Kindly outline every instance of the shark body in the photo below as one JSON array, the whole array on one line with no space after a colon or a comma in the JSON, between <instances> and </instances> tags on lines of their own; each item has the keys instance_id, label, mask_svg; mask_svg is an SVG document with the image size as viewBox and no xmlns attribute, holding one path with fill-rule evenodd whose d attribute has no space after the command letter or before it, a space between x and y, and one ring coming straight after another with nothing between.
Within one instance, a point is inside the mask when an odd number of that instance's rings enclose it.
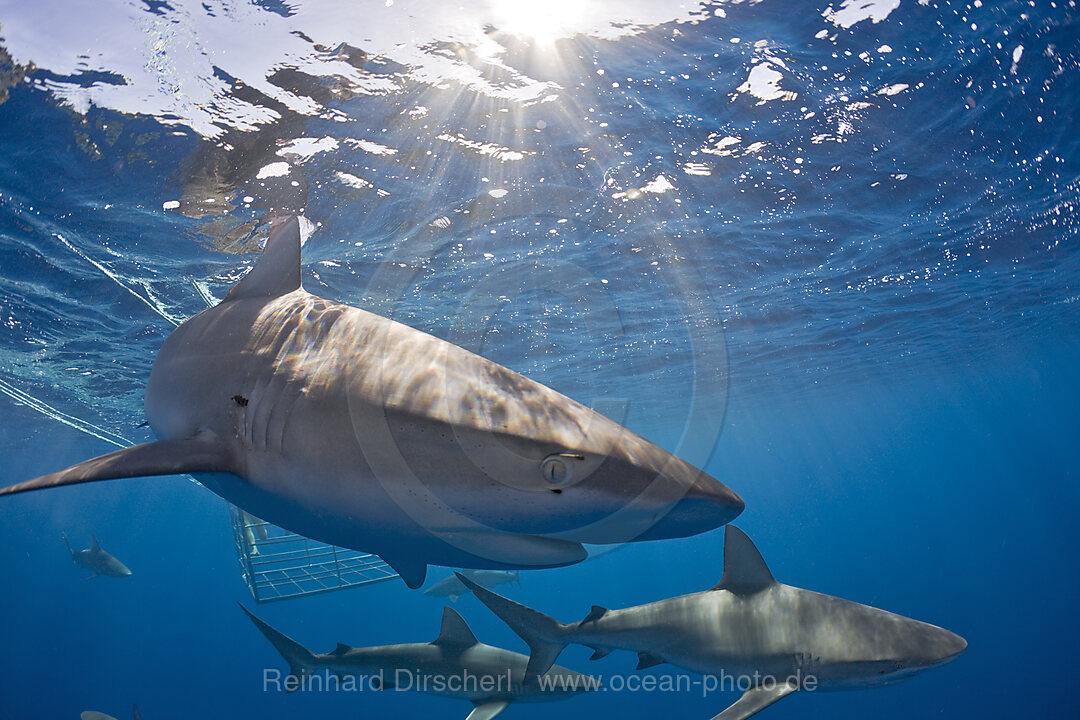
<instances>
[{"instance_id":1,"label":"shark body","mask_svg":"<svg viewBox=\"0 0 1080 720\"><path fill-rule=\"evenodd\" d=\"M528 658L524 655L480 643L460 615L449 607L445 607L440 635L433 642L354 648L340 643L332 653L315 654L270 626L241 605L242 609L279 652L289 665L291 676L298 679L292 687L298 690L305 679L322 670L338 677L362 678L379 690L414 691L473 702L474 708L466 720L491 720L513 702L537 702L561 700L600 687L600 681L560 666L553 666L546 671L549 682L544 685L524 682Z\"/></svg>"},{"instance_id":2,"label":"shark body","mask_svg":"<svg viewBox=\"0 0 1080 720\"><path fill-rule=\"evenodd\" d=\"M126 577L132 575L132 571L113 555L102 549L96 535L91 535L92 543L90 548L75 551L70 544L65 533L63 539L73 561L77 566L85 568L95 573L87 579L100 576L115 577Z\"/></svg>"},{"instance_id":3,"label":"shark body","mask_svg":"<svg viewBox=\"0 0 1080 720\"><path fill-rule=\"evenodd\" d=\"M614 650L629 650L639 654L638 670L666 662L698 673L747 679L743 696L713 720L743 720L798 689L827 690L866 688L893 683L956 658L966 647L966 640L948 630L872 607L776 582L751 540L731 524L726 528L723 579L711 590L618 610L595 606L583 621L566 624L498 595L458 575L463 584L528 643L531 653L528 674L543 673L569 643L593 647L595 660Z\"/></svg>"},{"instance_id":4,"label":"shark body","mask_svg":"<svg viewBox=\"0 0 1080 720\"><path fill-rule=\"evenodd\" d=\"M157 440L110 453L0 491L0 495L111 478L190 473L211 490L256 517L326 543L378 554L414 589L423 583L428 563L464 568L523 569L562 566L582 561L588 554L582 543L617 543L692 535L724 525L742 511L743 501L724 484L607 418L549 388L457 346L378 315L314 296L300 287L300 222L293 217L272 227L263 256L220 303L183 323L164 341L147 384L145 412Z\"/></svg>"},{"instance_id":5,"label":"shark body","mask_svg":"<svg viewBox=\"0 0 1080 720\"><path fill-rule=\"evenodd\" d=\"M493 588L499 585L514 582L520 584L520 578L519 571L481 570L465 570L461 573L477 584L487 588ZM461 583L455 575L451 575L438 581L424 591L425 595L448 598L452 602L456 602L459 597L471 591Z\"/></svg>"}]
</instances>

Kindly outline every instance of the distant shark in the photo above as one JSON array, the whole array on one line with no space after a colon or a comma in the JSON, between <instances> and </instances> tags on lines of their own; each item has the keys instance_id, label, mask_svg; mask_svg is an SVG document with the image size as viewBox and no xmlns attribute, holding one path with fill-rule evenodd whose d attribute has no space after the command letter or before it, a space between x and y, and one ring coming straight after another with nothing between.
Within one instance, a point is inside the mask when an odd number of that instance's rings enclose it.
<instances>
[{"instance_id":1,"label":"distant shark","mask_svg":"<svg viewBox=\"0 0 1080 720\"><path fill-rule=\"evenodd\" d=\"M531 653L527 675L542 674L569 643L593 647L595 660L618 648L639 653L638 670L666 662L706 675L726 674L744 695L712 720L743 720L796 690L869 688L905 680L921 670L941 665L957 657L966 647L966 640L947 630L872 607L777 583L750 538L731 524L725 530L724 573L720 583L711 590L618 610L594 606L582 622L566 624L494 593L459 575L461 582L530 645Z\"/></svg>"},{"instance_id":2,"label":"distant shark","mask_svg":"<svg viewBox=\"0 0 1080 720\"><path fill-rule=\"evenodd\" d=\"M74 563L78 566L91 570L95 574L86 579L91 579L98 576L121 577L132 576L131 570L115 557L101 548L100 544L96 536L92 535L92 543L90 548L81 550L74 550L71 546L65 533L62 537Z\"/></svg>"},{"instance_id":3,"label":"distant shark","mask_svg":"<svg viewBox=\"0 0 1080 720\"><path fill-rule=\"evenodd\" d=\"M559 666L548 668L546 686L523 682L528 659L525 655L480 643L460 615L448 607L444 608L441 631L433 642L354 648L340 643L332 653L315 654L270 626L241 605L242 609L288 663L293 681L290 690L298 690L311 674L321 670L340 678L364 678L378 690L416 691L439 696L469 700L475 707L466 720L490 720L498 715L512 702L532 702L561 700L600 687L599 680Z\"/></svg>"},{"instance_id":4,"label":"distant shark","mask_svg":"<svg viewBox=\"0 0 1080 720\"><path fill-rule=\"evenodd\" d=\"M80 713L80 720L118 720L114 717L98 711L84 711ZM141 716L137 704L133 708L133 720L141 720Z\"/></svg>"},{"instance_id":5,"label":"distant shark","mask_svg":"<svg viewBox=\"0 0 1080 720\"><path fill-rule=\"evenodd\" d=\"M514 582L520 584L519 571L481 570L465 570L461 573L477 584L487 588L493 588L499 585ZM468 593L469 589L464 586L454 574L438 581L424 591L425 595L436 597L446 597L453 603L461 596Z\"/></svg>"},{"instance_id":6,"label":"distant shark","mask_svg":"<svg viewBox=\"0 0 1080 720\"><path fill-rule=\"evenodd\" d=\"M310 538L379 555L413 588L423 584L427 564L494 569L543 568L577 563L588 555L582 543L607 544L688 536L719 527L741 513L743 501L725 485L609 419L547 387L452 344L377 315L311 295L300 287L300 224L294 216L273 226L263 256L218 305L186 321L164 341L146 386L145 413L158 441L119 450L2 490L0 495L113 478L191 473L205 486L253 515Z\"/></svg>"}]
</instances>

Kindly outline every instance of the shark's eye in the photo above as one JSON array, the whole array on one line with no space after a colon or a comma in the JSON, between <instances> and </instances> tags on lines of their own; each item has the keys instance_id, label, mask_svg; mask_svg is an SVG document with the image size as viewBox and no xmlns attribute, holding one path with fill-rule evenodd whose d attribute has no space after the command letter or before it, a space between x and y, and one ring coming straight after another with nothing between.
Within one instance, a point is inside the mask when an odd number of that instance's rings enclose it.
<instances>
[{"instance_id":1,"label":"shark's eye","mask_svg":"<svg viewBox=\"0 0 1080 720\"><path fill-rule=\"evenodd\" d=\"M554 486L562 486L568 484L572 477L572 461L567 457L563 455L550 455L543 460L540 465L541 473L545 481Z\"/></svg>"}]
</instances>

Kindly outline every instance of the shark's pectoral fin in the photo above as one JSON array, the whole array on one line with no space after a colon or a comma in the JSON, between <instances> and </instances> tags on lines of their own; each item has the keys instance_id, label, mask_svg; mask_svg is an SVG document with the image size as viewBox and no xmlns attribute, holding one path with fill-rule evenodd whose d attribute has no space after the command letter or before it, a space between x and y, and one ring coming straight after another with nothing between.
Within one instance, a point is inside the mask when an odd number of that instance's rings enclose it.
<instances>
[{"instance_id":1,"label":"shark's pectoral fin","mask_svg":"<svg viewBox=\"0 0 1080 720\"><path fill-rule=\"evenodd\" d=\"M473 711L467 716L466 720L491 720L501 713L510 704L510 700L501 699L497 700L481 700L476 702Z\"/></svg>"},{"instance_id":2,"label":"shark's pectoral fin","mask_svg":"<svg viewBox=\"0 0 1080 720\"><path fill-rule=\"evenodd\" d=\"M232 456L224 444L211 435L199 435L189 438L150 442L115 451L80 463L61 471L1 489L0 496L54 487L102 480L146 476L169 475L196 472L236 472Z\"/></svg>"},{"instance_id":3,"label":"shark's pectoral fin","mask_svg":"<svg viewBox=\"0 0 1080 720\"><path fill-rule=\"evenodd\" d=\"M798 685L793 682L785 682L755 687L748 690L734 703L711 720L744 720L798 689Z\"/></svg>"}]
</instances>

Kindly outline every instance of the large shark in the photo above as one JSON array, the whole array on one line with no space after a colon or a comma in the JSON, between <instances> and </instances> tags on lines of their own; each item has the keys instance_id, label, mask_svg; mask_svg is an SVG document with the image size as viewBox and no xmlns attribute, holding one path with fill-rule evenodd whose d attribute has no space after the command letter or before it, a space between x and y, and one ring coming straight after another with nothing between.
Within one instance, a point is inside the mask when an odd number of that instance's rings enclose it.
<instances>
[{"instance_id":1,"label":"large shark","mask_svg":"<svg viewBox=\"0 0 1080 720\"><path fill-rule=\"evenodd\" d=\"M461 573L477 584L487 588L493 588L499 585L513 582L520 584L520 578L519 571L481 570L465 570ZM452 602L456 602L459 597L470 591L459 581L455 575L451 575L438 581L424 591L425 595L448 598Z\"/></svg>"},{"instance_id":2,"label":"large shark","mask_svg":"<svg viewBox=\"0 0 1080 720\"><path fill-rule=\"evenodd\" d=\"M368 687L381 690L415 691L446 697L470 700L475 707L466 720L492 720L512 702L535 702L561 700L583 692L601 688L600 680L559 666L546 669L546 684L524 682L528 658L524 655L480 643L460 615L450 608L445 606L440 635L433 642L354 648L340 643L332 653L315 654L261 620L241 605L242 609L289 664L291 679L281 683L280 678L268 678L290 691L299 689L314 675L322 687L329 682L330 673L336 678L353 678L359 688ZM322 679L316 675L320 670L327 674Z\"/></svg>"},{"instance_id":3,"label":"large shark","mask_svg":"<svg viewBox=\"0 0 1080 720\"><path fill-rule=\"evenodd\" d=\"M378 554L414 589L423 583L427 564L494 569L540 568L576 564L588 555L581 543L605 544L688 536L721 526L742 512L742 499L717 480L605 417L547 387L452 344L372 313L316 297L301 288L301 226L295 216L273 225L262 257L219 304L182 323L164 342L152 368L145 397L145 414L158 441L119 450L2 490L0 495L113 478L191 473L205 486L253 515L294 532L335 545Z\"/></svg>"},{"instance_id":4,"label":"large shark","mask_svg":"<svg viewBox=\"0 0 1080 720\"><path fill-rule=\"evenodd\" d=\"M86 579L91 579L98 576L119 577L132 576L131 570L115 557L106 551L102 549L96 535L91 535L92 543L90 548L74 551L65 533L62 537L74 563L78 566L91 570L95 574Z\"/></svg>"},{"instance_id":5,"label":"large shark","mask_svg":"<svg viewBox=\"0 0 1080 720\"><path fill-rule=\"evenodd\" d=\"M724 573L720 583L710 590L613 611L595 605L582 622L566 624L494 593L459 575L463 584L525 640L531 649L528 676L543 673L570 642L593 647L595 660L618 648L639 653L638 670L666 662L709 676L721 687L744 690L742 697L712 720L743 720L796 690L869 688L896 682L956 658L966 647L966 640L945 629L862 604L777 583L753 543L742 531L729 524L725 530Z\"/></svg>"}]
</instances>

